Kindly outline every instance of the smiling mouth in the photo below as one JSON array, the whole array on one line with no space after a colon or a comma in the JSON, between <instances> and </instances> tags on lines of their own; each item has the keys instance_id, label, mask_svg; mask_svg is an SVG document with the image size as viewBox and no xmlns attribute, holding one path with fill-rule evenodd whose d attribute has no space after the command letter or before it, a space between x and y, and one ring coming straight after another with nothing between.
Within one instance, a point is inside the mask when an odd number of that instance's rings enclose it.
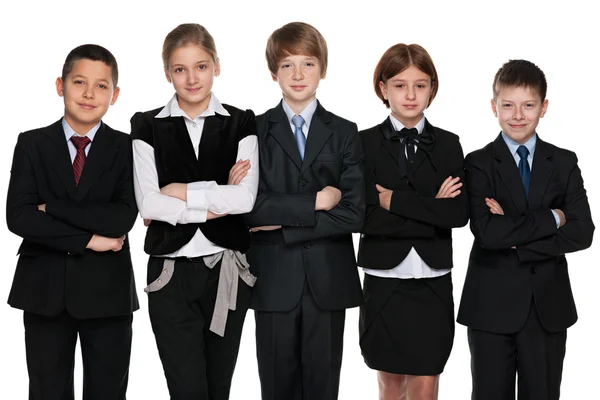
<instances>
[{"instance_id":1,"label":"smiling mouth","mask_svg":"<svg viewBox=\"0 0 600 400\"><path fill-rule=\"evenodd\" d=\"M301 91L307 86L301 85L293 85L295 86L291 86L292 90L297 91Z\"/></svg>"},{"instance_id":2,"label":"smiling mouth","mask_svg":"<svg viewBox=\"0 0 600 400\"><path fill-rule=\"evenodd\" d=\"M526 126L526 124L508 124L512 127L510 128L516 129L520 129Z\"/></svg>"},{"instance_id":3,"label":"smiling mouth","mask_svg":"<svg viewBox=\"0 0 600 400\"><path fill-rule=\"evenodd\" d=\"M87 110L92 110L96 108L97 107L89 104L84 104L80 103L79 106L84 109Z\"/></svg>"},{"instance_id":4,"label":"smiling mouth","mask_svg":"<svg viewBox=\"0 0 600 400\"><path fill-rule=\"evenodd\" d=\"M187 91L191 93L196 93L202 89L200 88L186 88Z\"/></svg>"}]
</instances>

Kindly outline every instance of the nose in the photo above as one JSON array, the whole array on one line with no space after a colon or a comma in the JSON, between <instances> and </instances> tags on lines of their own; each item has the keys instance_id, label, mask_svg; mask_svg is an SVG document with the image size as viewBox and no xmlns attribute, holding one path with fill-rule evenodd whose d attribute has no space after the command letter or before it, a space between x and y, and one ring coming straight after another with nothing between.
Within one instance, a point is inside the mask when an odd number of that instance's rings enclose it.
<instances>
[{"instance_id":1,"label":"nose","mask_svg":"<svg viewBox=\"0 0 600 400\"><path fill-rule=\"evenodd\" d=\"M301 81L304 77L303 73L302 68L297 67L293 67L293 79L297 81Z\"/></svg>"},{"instance_id":2,"label":"nose","mask_svg":"<svg viewBox=\"0 0 600 400\"><path fill-rule=\"evenodd\" d=\"M523 119L524 116L523 111L520 107L515 107L514 119L519 120Z\"/></svg>"},{"instance_id":3,"label":"nose","mask_svg":"<svg viewBox=\"0 0 600 400\"><path fill-rule=\"evenodd\" d=\"M414 100L415 98L415 91L413 87L409 86L407 86L406 95L405 93L405 98L408 100Z\"/></svg>"},{"instance_id":4,"label":"nose","mask_svg":"<svg viewBox=\"0 0 600 400\"><path fill-rule=\"evenodd\" d=\"M90 85L85 85L85 88L83 93L83 97L87 99L94 99L95 96L94 93L93 87L89 86Z\"/></svg>"},{"instance_id":5,"label":"nose","mask_svg":"<svg viewBox=\"0 0 600 400\"><path fill-rule=\"evenodd\" d=\"M195 85L197 82L198 84L198 79L197 72L194 70L193 70L189 72L187 76L187 84L190 85Z\"/></svg>"}]
</instances>

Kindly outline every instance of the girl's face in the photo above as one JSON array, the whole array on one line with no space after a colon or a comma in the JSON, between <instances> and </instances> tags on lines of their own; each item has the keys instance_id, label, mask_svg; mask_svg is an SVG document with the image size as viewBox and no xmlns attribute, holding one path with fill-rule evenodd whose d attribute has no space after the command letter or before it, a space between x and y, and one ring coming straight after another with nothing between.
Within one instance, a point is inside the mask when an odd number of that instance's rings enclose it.
<instances>
[{"instance_id":1,"label":"girl's face","mask_svg":"<svg viewBox=\"0 0 600 400\"><path fill-rule=\"evenodd\" d=\"M211 55L207 53L204 49L196 45L191 44L174 50L169 60L169 67L165 69L165 74L168 81L172 83L177 95L179 106L190 118L194 118L206 110L210 100L210 94L213 84L214 77L218 76L220 72L220 67L219 63L214 61Z\"/></svg>"},{"instance_id":2,"label":"girl's face","mask_svg":"<svg viewBox=\"0 0 600 400\"><path fill-rule=\"evenodd\" d=\"M414 127L423 117L424 110L428 107L432 89L431 78L425 73L414 65L410 66L390 79L385 83L380 80L379 87L383 94L384 98L388 100L393 116L399 120L405 127L410 128Z\"/></svg>"}]
</instances>

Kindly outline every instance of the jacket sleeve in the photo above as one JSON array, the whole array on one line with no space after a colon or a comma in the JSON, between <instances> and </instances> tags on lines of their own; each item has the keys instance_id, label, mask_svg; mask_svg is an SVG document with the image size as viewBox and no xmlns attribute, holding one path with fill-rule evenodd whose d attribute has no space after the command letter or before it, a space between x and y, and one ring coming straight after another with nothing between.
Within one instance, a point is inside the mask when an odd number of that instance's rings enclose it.
<instances>
[{"instance_id":1,"label":"jacket sleeve","mask_svg":"<svg viewBox=\"0 0 600 400\"><path fill-rule=\"evenodd\" d=\"M555 231L555 234L517 246L517 252L518 256L521 261L534 261L546 259L585 249L591 246L593 235L595 228L591 217L591 213L580 169L575 161L575 164L569 175L566 187L565 204L562 210L565 214L566 222L562 227Z\"/></svg>"},{"instance_id":2,"label":"jacket sleeve","mask_svg":"<svg viewBox=\"0 0 600 400\"><path fill-rule=\"evenodd\" d=\"M478 164L471 153L465 160L466 168L466 178L471 224L471 230L476 240L483 248L496 250L508 249L556 234L556 222L550 209L530 210L517 217L513 217L492 214L485 202L485 198L493 198L492 186L482 165Z\"/></svg>"},{"instance_id":3,"label":"jacket sleeve","mask_svg":"<svg viewBox=\"0 0 600 400\"><path fill-rule=\"evenodd\" d=\"M76 254L82 254L93 235L92 233L59 220L48 214L38 209L38 204L42 203L39 198L36 176L30 157L24 136L21 134L16 145L13 160L7 198L6 214L7 224L10 231L26 240L60 251Z\"/></svg>"}]
</instances>

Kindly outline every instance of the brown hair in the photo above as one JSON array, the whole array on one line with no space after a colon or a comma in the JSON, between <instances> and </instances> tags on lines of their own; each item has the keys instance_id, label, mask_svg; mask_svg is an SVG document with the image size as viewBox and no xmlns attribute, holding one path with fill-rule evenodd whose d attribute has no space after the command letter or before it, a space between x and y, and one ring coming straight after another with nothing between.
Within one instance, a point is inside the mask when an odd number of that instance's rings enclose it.
<instances>
[{"instance_id":1,"label":"brown hair","mask_svg":"<svg viewBox=\"0 0 600 400\"><path fill-rule=\"evenodd\" d=\"M431 104L437 93L439 84L437 72L434 64L428 52L421 46L417 44L413 44L407 45L403 43L399 43L389 48L383 55L376 66L373 77L374 88L377 95L389 109L389 101L385 99L379 86L379 82L385 83L391 78L413 65L418 68L430 77L432 86L428 106Z\"/></svg>"},{"instance_id":2,"label":"brown hair","mask_svg":"<svg viewBox=\"0 0 600 400\"><path fill-rule=\"evenodd\" d=\"M277 75L278 65L282 58L291 55L307 55L318 59L321 70L321 77L325 76L327 68L327 61L328 55L327 44L324 38L316 28L306 23L300 22L293 22L287 24L276 30L271 34L268 40L266 50L266 57L269 70L273 75Z\"/></svg>"},{"instance_id":3,"label":"brown hair","mask_svg":"<svg viewBox=\"0 0 600 400\"><path fill-rule=\"evenodd\" d=\"M168 68L171 55L177 49L190 44L195 45L200 47L210 55L215 63L217 63L218 59L215 42L211 34L201 25L193 23L186 23L178 26L167 35L163 43L162 56L164 67Z\"/></svg>"},{"instance_id":4,"label":"brown hair","mask_svg":"<svg viewBox=\"0 0 600 400\"><path fill-rule=\"evenodd\" d=\"M538 66L531 62L526 60L509 60L496 73L493 84L493 99L496 100L501 87L521 87L528 88L540 95L542 101L546 100L547 84L545 74Z\"/></svg>"},{"instance_id":5,"label":"brown hair","mask_svg":"<svg viewBox=\"0 0 600 400\"><path fill-rule=\"evenodd\" d=\"M93 44L87 44L76 47L68 54L63 66L61 78L64 82L71 72L77 60L86 59L94 61L100 61L107 65L111 70L111 76L114 88L118 87L118 67L116 59L110 51L101 46Z\"/></svg>"}]
</instances>

